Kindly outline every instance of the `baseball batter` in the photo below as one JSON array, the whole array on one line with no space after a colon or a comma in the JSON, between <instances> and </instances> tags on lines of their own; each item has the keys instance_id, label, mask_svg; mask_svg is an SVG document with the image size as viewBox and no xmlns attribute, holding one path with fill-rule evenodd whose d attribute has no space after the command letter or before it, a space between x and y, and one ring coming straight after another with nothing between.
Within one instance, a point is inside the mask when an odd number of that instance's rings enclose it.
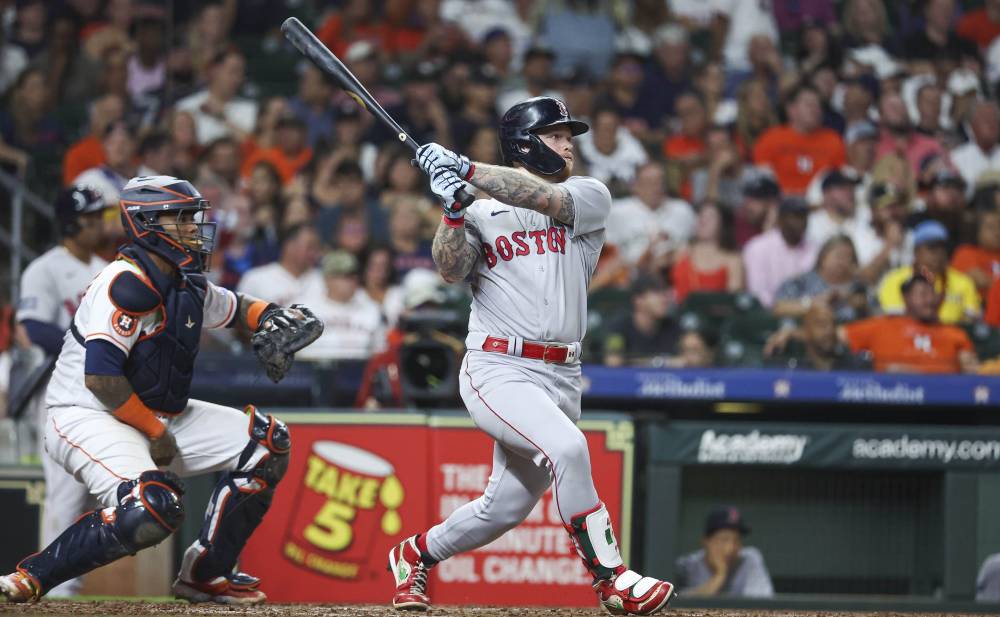
<instances>
[{"instance_id":1,"label":"baseball batter","mask_svg":"<svg viewBox=\"0 0 1000 617\"><path fill-rule=\"evenodd\" d=\"M60 243L30 263L23 273L16 318L27 333L32 343L43 350L47 358L54 358L59 354L65 334L90 282L108 263L93 253L100 247L103 237L103 213L107 205L100 193L88 187L76 186L59 193L54 205L62 239ZM43 445L40 449L46 486L42 525L42 542L47 545L84 512L88 497L87 489L44 452ZM45 388L42 383L28 403L28 415L34 419L40 440L44 432L46 413L44 402ZM79 592L80 580L74 578L50 591L51 596L72 596Z\"/></svg>"},{"instance_id":2,"label":"baseball batter","mask_svg":"<svg viewBox=\"0 0 1000 617\"><path fill-rule=\"evenodd\" d=\"M450 283L470 279L474 296L466 352L460 371L461 395L475 423L495 440L492 474L484 494L426 532L412 536L390 551L388 563L397 583L392 605L400 609L426 610L430 605L426 584L428 569L444 559L486 545L524 520L551 483L558 511L586 567L594 576L594 588L602 605L611 613L649 615L665 607L674 595L672 583L642 576L624 566L607 511L594 488L586 439L576 425L581 413L580 342L585 333L587 289L604 241L604 229L611 203L610 191L596 179L571 175L574 161L572 138L590 129L585 123L571 119L563 102L542 96L519 103L505 113L498 131L506 167L474 163L433 143L419 148L417 161L431 178L431 187L445 205L445 215L433 242L433 256L442 276ZM467 182L491 196L463 209L454 196Z\"/></svg>"},{"instance_id":3,"label":"baseball batter","mask_svg":"<svg viewBox=\"0 0 1000 617\"><path fill-rule=\"evenodd\" d=\"M254 334L255 349L271 350L270 358L257 351L273 380L281 378L291 361L287 354L316 339L322 329L307 310L287 309L215 286L203 276L214 245L215 223L205 221L209 205L189 182L164 175L131 179L121 193L121 215L130 243L90 284L64 338L47 392L46 451L68 472L82 482L103 507L80 516L44 549L23 559L12 574L0 577L0 591L12 602L34 601L61 583L166 539L184 519L180 476L225 471L211 496L199 538L187 549L173 591L176 596L194 602L257 604L265 600L257 579L234 569L240 552L266 512L287 466L290 438L284 423L249 406L245 412L188 398L201 329L245 324Z\"/></svg>"}]
</instances>

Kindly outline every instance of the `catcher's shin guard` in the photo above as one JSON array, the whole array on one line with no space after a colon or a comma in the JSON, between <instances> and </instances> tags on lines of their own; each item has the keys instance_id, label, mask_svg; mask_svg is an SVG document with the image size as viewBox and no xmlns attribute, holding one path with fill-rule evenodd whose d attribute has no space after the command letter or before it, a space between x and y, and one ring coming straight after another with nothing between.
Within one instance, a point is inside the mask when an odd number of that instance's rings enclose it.
<instances>
[{"instance_id":1,"label":"catcher's shin guard","mask_svg":"<svg viewBox=\"0 0 1000 617\"><path fill-rule=\"evenodd\" d=\"M229 587L240 552L270 506L276 485L285 474L291 442L288 430L285 424L272 416L263 414L250 404L246 409L249 416L249 442L238 460L237 469L224 475L217 485L210 499L199 538L185 552L178 578L179 582Z\"/></svg>"},{"instance_id":2,"label":"catcher's shin guard","mask_svg":"<svg viewBox=\"0 0 1000 617\"><path fill-rule=\"evenodd\" d=\"M183 493L183 485L173 473L156 470L143 472L137 480L123 482L118 488L119 505L87 513L79 518L45 549L22 560L17 567L18 571L31 578L38 590L39 595L63 582L163 541L174 531L183 519L183 506L180 497Z\"/></svg>"},{"instance_id":3,"label":"catcher's shin guard","mask_svg":"<svg viewBox=\"0 0 1000 617\"><path fill-rule=\"evenodd\" d=\"M594 577L593 587L603 608L613 615L651 615L666 607L675 594L674 586L668 582L644 576L626 568L621 557L609 515L604 504L600 503L592 510L573 516L567 528L576 549L588 570Z\"/></svg>"}]
</instances>

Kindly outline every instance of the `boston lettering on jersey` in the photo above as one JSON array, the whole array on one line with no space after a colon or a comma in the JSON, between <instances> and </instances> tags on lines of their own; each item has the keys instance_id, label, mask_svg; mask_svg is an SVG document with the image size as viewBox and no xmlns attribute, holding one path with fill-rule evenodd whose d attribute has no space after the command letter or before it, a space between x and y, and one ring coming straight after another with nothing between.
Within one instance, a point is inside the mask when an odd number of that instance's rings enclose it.
<instances>
[{"instance_id":1,"label":"boston lettering on jersey","mask_svg":"<svg viewBox=\"0 0 1000 617\"><path fill-rule=\"evenodd\" d=\"M509 261L516 257L522 257L534 254L556 253L565 254L566 244L566 228L562 226L551 226L546 230L520 231L513 232L509 235L499 235L494 242L495 248L485 241L482 245L487 264L490 269L494 268L500 260Z\"/></svg>"}]
</instances>

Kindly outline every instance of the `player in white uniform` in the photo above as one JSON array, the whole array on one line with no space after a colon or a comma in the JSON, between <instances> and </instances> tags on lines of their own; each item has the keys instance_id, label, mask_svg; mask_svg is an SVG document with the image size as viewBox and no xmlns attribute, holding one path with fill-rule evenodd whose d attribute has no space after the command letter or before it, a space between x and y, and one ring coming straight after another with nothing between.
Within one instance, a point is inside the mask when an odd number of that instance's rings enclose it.
<instances>
[{"instance_id":1,"label":"player in white uniform","mask_svg":"<svg viewBox=\"0 0 1000 617\"><path fill-rule=\"evenodd\" d=\"M60 351L65 334L90 282L108 263L95 254L103 238L103 214L107 204L100 193L88 187L74 186L60 193L55 202L55 210L62 241L29 264L22 275L16 319L25 330L32 343L44 351L48 368ZM27 413L38 429L41 456L45 480L45 496L42 525L42 543L47 545L84 512L88 498L88 490L44 452L41 442L46 415L44 402L47 377L40 379L27 405ZM51 596L72 596L78 593L81 580L74 578L50 591ZM45 367L36 367L37 372Z\"/></svg>"},{"instance_id":2,"label":"player in white uniform","mask_svg":"<svg viewBox=\"0 0 1000 617\"><path fill-rule=\"evenodd\" d=\"M649 615L665 607L675 593L671 583L640 575L624 567L608 514L593 485L587 442L576 424L581 412L580 342L585 333L587 289L604 241L604 228L612 200L608 188L593 178L571 175L573 164L572 137L588 130L587 124L571 119L562 101L539 96L515 105L502 117L499 133L504 160L514 168L474 163L434 143L419 148L417 162L431 177L431 187L445 204L445 217L434 238L433 256L442 276L451 283L470 278L473 295L466 354L460 372L461 395L475 423L495 440L492 475L482 497L459 508L443 522L391 549L388 563L397 583L393 603L399 609L427 610L431 602L426 593L427 569L446 558L484 546L523 521L551 483L558 511L593 580L600 603L611 613ZM465 212L454 196L467 182L493 197L476 201Z\"/></svg>"},{"instance_id":3,"label":"player in white uniform","mask_svg":"<svg viewBox=\"0 0 1000 617\"><path fill-rule=\"evenodd\" d=\"M176 529L184 517L180 476L224 470L209 503L200 536L186 552L173 590L176 596L194 602L254 604L265 601L257 579L234 570L240 551L269 508L275 486L285 473L291 443L285 424L249 405L245 412L188 398L202 327L221 328L238 322L259 333L294 331L303 314L215 286L203 274L214 244L215 223L204 221L209 205L189 182L166 176L135 177L121 191L121 219L131 242L90 284L66 334L47 392L46 450L68 472L84 483L102 507L78 518L46 548L22 560L14 573L0 577L0 592L13 602L34 601L62 582L162 541Z\"/></svg>"}]
</instances>

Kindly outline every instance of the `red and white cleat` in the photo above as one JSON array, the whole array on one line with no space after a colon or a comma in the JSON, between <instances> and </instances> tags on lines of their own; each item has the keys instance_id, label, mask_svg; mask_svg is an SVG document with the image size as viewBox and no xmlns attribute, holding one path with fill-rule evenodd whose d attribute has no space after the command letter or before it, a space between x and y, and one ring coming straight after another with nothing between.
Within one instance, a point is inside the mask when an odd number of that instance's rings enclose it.
<instances>
[{"instance_id":1,"label":"red and white cleat","mask_svg":"<svg viewBox=\"0 0 1000 617\"><path fill-rule=\"evenodd\" d=\"M415 610L424 611L430 609L431 601L426 593L427 577L429 569L420 558L421 553L416 542L417 536L412 536L390 550L388 566L393 575L396 586L392 602L395 608L401 610Z\"/></svg>"},{"instance_id":2,"label":"red and white cleat","mask_svg":"<svg viewBox=\"0 0 1000 617\"><path fill-rule=\"evenodd\" d=\"M220 577L207 583L185 581L178 578L174 583L172 589L175 597L195 603L211 602L228 605L255 605L264 603L268 597L259 589L260 582L258 578L242 573L236 573L227 578Z\"/></svg>"},{"instance_id":3,"label":"red and white cleat","mask_svg":"<svg viewBox=\"0 0 1000 617\"><path fill-rule=\"evenodd\" d=\"M612 615L652 615L665 608L675 595L675 589L672 583L641 575L631 570L625 570L609 579L600 579L594 583L594 587L603 608Z\"/></svg>"},{"instance_id":4,"label":"red and white cleat","mask_svg":"<svg viewBox=\"0 0 1000 617\"><path fill-rule=\"evenodd\" d=\"M41 590L36 581L26 574L20 571L16 571L8 575L0 576L0 591L6 598L8 602L14 603L37 602L41 595Z\"/></svg>"}]
</instances>

